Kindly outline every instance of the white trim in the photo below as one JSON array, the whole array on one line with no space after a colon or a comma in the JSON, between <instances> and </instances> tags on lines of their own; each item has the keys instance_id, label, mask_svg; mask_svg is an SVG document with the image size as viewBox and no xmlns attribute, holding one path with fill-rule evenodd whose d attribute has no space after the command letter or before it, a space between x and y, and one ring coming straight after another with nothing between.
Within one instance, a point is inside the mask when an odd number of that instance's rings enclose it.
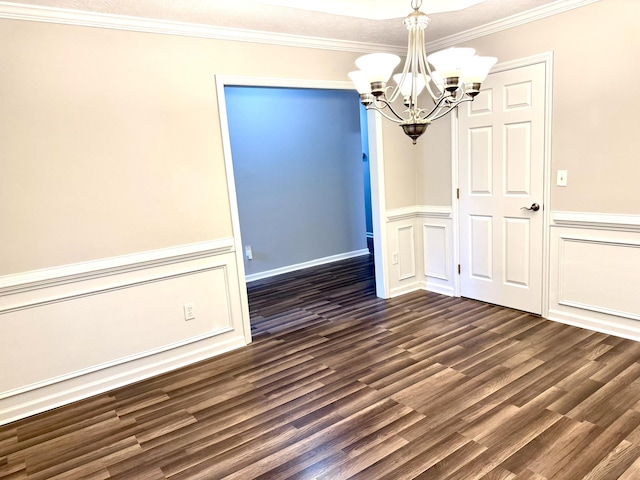
<instances>
[{"instance_id":1,"label":"white trim","mask_svg":"<svg viewBox=\"0 0 640 480\"><path fill-rule=\"evenodd\" d=\"M457 45L481 37L499 32L514 27L542 19L597 2L598 0L560 0L537 8L496 21L452 35L428 42L425 45L427 51L435 51Z\"/></svg>"},{"instance_id":2,"label":"white trim","mask_svg":"<svg viewBox=\"0 0 640 480\"><path fill-rule=\"evenodd\" d=\"M233 251L233 238L223 238L217 240L177 246L108 258L50 268L7 275L0 277L0 297L11 294L72 283L119 274L193 260Z\"/></svg>"},{"instance_id":3,"label":"white trim","mask_svg":"<svg viewBox=\"0 0 640 480\"><path fill-rule=\"evenodd\" d=\"M580 302L576 302L568 300L559 300L558 303L560 305L591 311L617 317L628 318L634 320L640 320L640 315L630 312L626 312L608 308L602 307L596 305L586 304Z\"/></svg>"},{"instance_id":4,"label":"white trim","mask_svg":"<svg viewBox=\"0 0 640 480\"><path fill-rule=\"evenodd\" d=\"M566 299L564 288L565 284L565 270L566 264L562 263L559 267L558 276L559 276L557 294L557 303L560 305L591 311L617 317L628 318L634 320L640 320L640 315L635 313L605 307L589 303L579 302ZM640 240L630 241L624 241L612 239L600 238L585 238L584 236L572 235L560 235L559 258L564 260L564 250L567 242L579 243L593 245L640 248Z\"/></svg>"},{"instance_id":5,"label":"white trim","mask_svg":"<svg viewBox=\"0 0 640 480\"><path fill-rule=\"evenodd\" d=\"M413 224L398 226L396 233L398 255L401 260L404 255L409 255L411 261L407 262L411 265L411 270L403 274L399 269L400 274L399 279L401 281L416 277L415 233L415 229ZM410 245L407 251L401 249L400 244L401 231L409 231L408 235ZM398 261L398 268L402 267L402 262Z\"/></svg>"},{"instance_id":6,"label":"white trim","mask_svg":"<svg viewBox=\"0 0 640 480\"><path fill-rule=\"evenodd\" d=\"M247 343L251 343L252 339L251 334L250 316L246 283L240 224L238 205L232 157L229 127L226 105L226 100L224 88L229 80L233 85L242 77L229 77L220 75L216 75L215 79L216 85L216 94L218 102L218 108L226 175L232 226L233 240L235 244L235 263L238 274L238 286L240 294L241 309L242 315L243 334Z\"/></svg>"},{"instance_id":7,"label":"white trim","mask_svg":"<svg viewBox=\"0 0 640 480\"><path fill-rule=\"evenodd\" d=\"M312 267L366 255L370 254L369 249L360 249L362 250L353 251L317 259L266 271L253 274L246 275L246 280L248 283L258 280L296 271Z\"/></svg>"},{"instance_id":8,"label":"white trim","mask_svg":"<svg viewBox=\"0 0 640 480\"><path fill-rule=\"evenodd\" d=\"M79 370L28 385L22 386L16 389L0 392L0 399L8 398L34 390L39 389L75 378L91 374L103 370L107 369L172 350L204 340L232 331L233 327L228 326L210 331L205 334L194 337L139 353Z\"/></svg>"},{"instance_id":9,"label":"white trim","mask_svg":"<svg viewBox=\"0 0 640 480\"><path fill-rule=\"evenodd\" d=\"M111 372L105 371L109 376L101 378L99 372L88 373L88 379L74 385L75 379L66 380L68 384L64 390L60 390L54 385L43 385L43 391L24 392L20 397L15 397L17 391L25 388L12 391L15 401L10 405L11 398L6 399L0 414L0 425L6 424L55 408L137 382L199 362L236 349L245 346L242 337L238 336L223 340L213 341L211 334L201 338L188 340L184 345L174 344L183 352L158 351L155 358L150 362L143 358L130 360L140 365L134 366L121 364L105 365ZM188 349L187 342L192 345L196 340L206 344L196 349Z\"/></svg>"},{"instance_id":10,"label":"white trim","mask_svg":"<svg viewBox=\"0 0 640 480\"><path fill-rule=\"evenodd\" d=\"M458 189L460 188L459 175L459 125L458 108L450 114L451 120L450 126L451 134L451 174L452 184L451 188L452 208L452 224L451 222L453 245L453 264L454 268L453 281L453 296L457 297L461 297L461 279L456 266L460 266L460 243L459 212L459 206Z\"/></svg>"},{"instance_id":11,"label":"white trim","mask_svg":"<svg viewBox=\"0 0 640 480\"><path fill-rule=\"evenodd\" d=\"M398 46L321 38L215 26L209 25L94 12L64 8L39 6L0 1L0 18L122 30L140 32L236 41L361 53L375 53L383 51L400 55L406 54L406 46ZM432 51L448 47L477 38L594 3L599 0L560 0L555 2L472 29L426 43L427 50Z\"/></svg>"},{"instance_id":12,"label":"white trim","mask_svg":"<svg viewBox=\"0 0 640 480\"><path fill-rule=\"evenodd\" d=\"M422 290L447 296L451 297L456 296L453 288L445 285L439 284L434 282L424 281L419 282L420 288Z\"/></svg>"},{"instance_id":13,"label":"white trim","mask_svg":"<svg viewBox=\"0 0 640 480\"><path fill-rule=\"evenodd\" d=\"M418 218L451 218L452 212L452 206L432 206L418 205L416 211Z\"/></svg>"},{"instance_id":14,"label":"white trim","mask_svg":"<svg viewBox=\"0 0 640 480\"><path fill-rule=\"evenodd\" d=\"M631 326L592 317L587 317L576 313L558 310L551 308L548 313L547 319L561 323L581 328L599 332L636 341L640 341L640 335L637 326Z\"/></svg>"},{"instance_id":15,"label":"white trim","mask_svg":"<svg viewBox=\"0 0 640 480\"><path fill-rule=\"evenodd\" d=\"M424 290L423 285L421 284L425 282L421 282L417 281L410 284L403 285L394 288L390 290L389 298L393 298L417 291Z\"/></svg>"},{"instance_id":16,"label":"white trim","mask_svg":"<svg viewBox=\"0 0 640 480\"><path fill-rule=\"evenodd\" d=\"M601 229L625 231L636 232L640 232L640 215L609 214L605 213L565 212L556 211L551 213L551 218L555 226L580 228Z\"/></svg>"},{"instance_id":17,"label":"white trim","mask_svg":"<svg viewBox=\"0 0 640 480\"><path fill-rule=\"evenodd\" d=\"M422 223L423 233L422 237L423 239L424 255L423 264L424 276L428 278L443 280L449 283L450 279L449 277L450 267L450 255L449 251L450 247L448 242L446 241L448 232L447 233L448 225L442 224L436 224ZM428 244L426 240L427 236L427 229L436 229L443 230L445 241L444 245L445 249L444 254L445 262L444 275L438 275L428 272L429 268L426 261L426 252Z\"/></svg>"},{"instance_id":18,"label":"white trim","mask_svg":"<svg viewBox=\"0 0 640 480\"><path fill-rule=\"evenodd\" d=\"M131 288L190 275L221 269L225 270L225 277L228 277L225 265L215 265L206 267L184 268L162 275L156 275L146 278L134 280L120 281L100 286L90 285L86 287L79 287L71 291L33 298L21 299L20 295L12 304L10 300L16 296L12 294L30 292L36 290L44 289L70 283L66 281L62 282L54 282L47 284L32 284L27 288L12 292L4 296L7 300L0 298L0 315L6 314L21 310L43 306L66 301L70 301L94 295L107 293L127 288ZM83 280L101 278L107 275L97 275L80 279L75 278L72 282L79 282Z\"/></svg>"},{"instance_id":19,"label":"white trim","mask_svg":"<svg viewBox=\"0 0 640 480\"><path fill-rule=\"evenodd\" d=\"M352 82L348 81L317 80L267 77L253 77L230 75L216 75L217 86L221 84L223 94L225 86L240 86L263 87L293 88L316 89L355 90L355 88ZM225 106L225 114L226 112L226 104Z\"/></svg>"},{"instance_id":20,"label":"white trim","mask_svg":"<svg viewBox=\"0 0 640 480\"><path fill-rule=\"evenodd\" d=\"M396 209L388 210L386 214L388 222L417 218L451 218L452 211L452 207L448 206L438 206L417 205L409 207L404 207Z\"/></svg>"},{"instance_id":21,"label":"white trim","mask_svg":"<svg viewBox=\"0 0 640 480\"><path fill-rule=\"evenodd\" d=\"M551 199L552 171L553 98L554 58L554 54L552 51L528 58L532 61L537 60L545 64L545 86L546 90L545 103L545 126L544 167L543 171L544 179L543 198L544 204L543 213L543 235L542 298L542 304L541 315L546 318L549 312L551 258L550 245L550 233L551 221L550 217Z\"/></svg>"},{"instance_id":22,"label":"white trim","mask_svg":"<svg viewBox=\"0 0 640 480\"><path fill-rule=\"evenodd\" d=\"M249 42L256 43L360 53L376 53L382 51L401 55L407 52L405 47L321 38L226 27L112 14L94 12L64 8L37 6L0 1L0 18L80 26L121 30L222 40Z\"/></svg>"},{"instance_id":23,"label":"white trim","mask_svg":"<svg viewBox=\"0 0 640 480\"><path fill-rule=\"evenodd\" d=\"M383 118L374 111L367 110L367 119L369 146L370 179L371 195L372 221L374 250L374 268L376 291L377 298L390 298L390 275L391 269L389 265L387 252L388 248L388 233L383 214L386 210L386 193L384 167Z\"/></svg>"}]
</instances>

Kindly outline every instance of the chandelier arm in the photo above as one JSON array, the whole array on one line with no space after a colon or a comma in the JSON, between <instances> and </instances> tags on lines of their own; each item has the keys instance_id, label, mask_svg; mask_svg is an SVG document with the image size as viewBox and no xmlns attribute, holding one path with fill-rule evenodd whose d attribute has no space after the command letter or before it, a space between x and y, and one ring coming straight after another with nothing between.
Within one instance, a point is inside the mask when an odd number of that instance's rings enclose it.
<instances>
[{"instance_id":1,"label":"chandelier arm","mask_svg":"<svg viewBox=\"0 0 640 480\"><path fill-rule=\"evenodd\" d=\"M465 102L469 102L473 100L474 99L469 97L467 98L463 98L456 102L456 103L451 105L446 111L439 114L429 119L432 120L436 120L443 117L448 114L455 108L460 104Z\"/></svg>"},{"instance_id":2,"label":"chandelier arm","mask_svg":"<svg viewBox=\"0 0 640 480\"><path fill-rule=\"evenodd\" d=\"M439 113L444 107L442 104L450 97L446 95L442 95L436 102L432 109L425 115L422 118L426 120L430 120L435 116L439 114ZM447 112L451 110L449 109L448 108Z\"/></svg>"},{"instance_id":3,"label":"chandelier arm","mask_svg":"<svg viewBox=\"0 0 640 480\"><path fill-rule=\"evenodd\" d=\"M412 33L410 29L409 33L408 44L408 51L403 68L400 79L397 83L392 92L387 98L389 102L394 102L397 98L401 90L401 85L403 84L411 66L411 61L412 55L415 48L412 39Z\"/></svg>"},{"instance_id":4,"label":"chandelier arm","mask_svg":"<svg viewBox=\"0 0 640 480\"><path fill-rule=\"evenodd\" d=\"M377 99L377 102L382 104L383 106L381 107L375 104L371 104L368 108L379 112L388 119L397 123L404 121L405 119L398 114L393 108L389 102L385 99ZM389 116L383 109L388 108L389 110L396 118Z\"/></svg>"},{"instance_id":5,"label":"chandelier arm","mask_svg":"<svg viewBox=\"0 0 640 480\"><path fill-rule=\"evenodd\" d=\"M393 70L399 63L397 55L373 54L360 57L355 63L363 70L349 73L361 97L361 102L367 109L379 112L383 117L401 126L405 134L415 142L422 135L432 121L442 118L463 103L472 101L480 92L480 83L496 60L494 57L473 57L474 50L469 48L450 48L434 54L432 68L425 46L426 29L430 22L429 17L419 10L424 0L410 0L413 10L403 22L408 32L407 54L400 74L394 76L395 85L387 85ZM421 109L419 103L429 103L424 98L418 99L425 88L433 103ZM469 55L473 59L465 72L466 76L460 74L460 66ZM401 95L406 110L397 113L393 106L400 109L399 102L395 103Z\"/></svg>"},{"instance_id":6,"label":"chandelier arm","mask_svg":"<svg viewBox=\"0 0 640 480\"><path fill-rule=\"evenodd\" d=\"M374 106L370 106L366 108L368 109L366 110L373 110L381 114L382 116L391 121L398 124L402 123L403 119L396 114L393 110L391 110L397 118L395 118L387 114L382 108Z\"/></svg>"},{"instance_id":7,"label":"chandelier arm","mask_svg":"<svg viewBox=\"0 0 640 480\"><path fill-rule=\"evenodd\" d=\"M442 95L442 93L439 95L435 95L432 89L431 85L432 81L435 86L435 80L433 80L433 73L428 62L425 57L426 57L424 50L422 55L419 55L419 62L420 70L424 78L426 88L429 94L435 103ZM427 71L430 78L430 80L427 79L427 73Z\"/></svg>"},{"instance_id":8,"label":"chandelier arm","mask_svg":"<svg viewBox=\"0 0 640 480\"><path fill-rule=\"evenodd\" d=\"M414 27L410 33L410 39L412 40L411 59L411 94L410 98L412 99L414 108L418 109L417 75L422 75L424 78L424 73L420 71L420 58L423 54L424 30L423 28Z\"/></svg>"}]
</instances>

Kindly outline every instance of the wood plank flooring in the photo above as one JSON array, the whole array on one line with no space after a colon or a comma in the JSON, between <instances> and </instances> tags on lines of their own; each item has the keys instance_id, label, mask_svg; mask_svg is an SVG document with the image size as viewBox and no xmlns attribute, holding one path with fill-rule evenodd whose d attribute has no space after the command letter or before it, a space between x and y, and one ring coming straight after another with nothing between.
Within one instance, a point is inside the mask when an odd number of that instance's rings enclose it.
<instances>
[{"instance_id":1,"label":"wood plank flooring","mask_svg":"<svg viewBox=\"0 0 640 480\"><path fill-rule=\"evenodd\" d=\"M323 479L537 480L552 479L640 479L640 343L555 323L517 311L468 300L418 292L387 301L375 298L370 257L362 257L250 284L249 290L254 336L252 345L201 363L0 428L0 479Z\"/></svg>"}]
</instances>

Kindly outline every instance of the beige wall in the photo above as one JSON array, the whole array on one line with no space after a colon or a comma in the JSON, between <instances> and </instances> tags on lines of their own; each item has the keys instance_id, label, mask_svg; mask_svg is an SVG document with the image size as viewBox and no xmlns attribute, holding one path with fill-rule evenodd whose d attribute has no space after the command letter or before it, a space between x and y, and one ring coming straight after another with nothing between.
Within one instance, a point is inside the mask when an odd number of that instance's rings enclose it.
<instances>
[{"instance_id":1,"label":"beige wall","mask_svg":"<svg viewBox=\"0 0 640 480\"><path fill-rule=\"evenodd\" d=\"M428 128L426 133L418 140L419 152L419 157L416 161L417 171L417 205L443 206L451 205L451 124L450 116L447 116L432 123Z\"/></svg>"},{"instance_id":2,"label":"beige wall","mask_svg":"<svg viewBox=\"0 0 640 480\"><path fill-rule=\"evenodd\" d=\"M274 46L21 21L0 20L0 105L0 208L2 248L0 255L0 275L9 274L232 236L231 222L215 90L215 74L335 80L345 80L357 54L311 49Z\"/></svg>"},{"instance_id":3,"label":"beige wall","mask_svg":"<svg viewBox=\"0 0 640 480\"><path fill-rule=\"evenodd\" d=\"M402 129L399 125L383 118L382 122L383 140L384 170L386 203L386 209L394 209L416 205L416 171L418 158L417 153L418 148L412 144L411 139L405 135ZM398 101L397 111L401 112L405 107Z\"/></svg>"},{"instance_id":4,"label":"beige wall","mask_svg":"<svg viewBox=\"0 0 640 480\"><path fill-rule=\"evenodd\" d=\"M640 16L640 3L636 0L601 0L596 3L468 42L482 55L495 55L503 62L549 51L554 51L552 158L552 210L634 214L640 213L638 182L640 175L640 164L637 160L640 144L638 116L640 112L640 89L632 87L634 79L640 77L640 65L637 60L640 50L636 19ZM441 191L436 188L424 193L425 204L439 204L444 198ZM568 170L568 187L555 187L555 174L558 169ZM438 157L424 156L424 173L432 170ZM443 130L441 138L443 150L450 137Z\"/></svg>"}]
</instances>

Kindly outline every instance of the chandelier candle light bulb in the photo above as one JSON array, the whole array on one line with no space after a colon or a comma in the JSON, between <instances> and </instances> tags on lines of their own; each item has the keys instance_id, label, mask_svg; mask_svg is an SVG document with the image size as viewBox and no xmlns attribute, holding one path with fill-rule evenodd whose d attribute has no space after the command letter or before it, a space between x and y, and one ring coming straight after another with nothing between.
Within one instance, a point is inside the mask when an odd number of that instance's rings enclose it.
<instances>
[{"instance_id":1,"label":"chandelier candle light bulb","mask_svg":"<svg viewBox=\"0 0 640 480\"><path fill-rule=\"evenodd\" d=\"M472 101L479 93L482 83L497 60L495 57L483 57L475 55L475 50L471 48L450 48L427 55L425 51L425 31L430 21L428 16L419 11L423 0L412 0L412 11L403 22L408 31L408 51L402 72L394 75L395 87L386 86L400 60L399 56L386 53L369 54L358 58L355 63L360 70L348 73L360 95L362 104L367 108L380 112L384 117L400 125L414 143L424 133L431 122L448 114L462 102ZM402 94L404 106L408 108L401 114L395 111L391 104ZM430 104L425 107L418 106L419 95L424 91L428 92L423 97L429 99Z\"/></svg>"}]
</instances>

